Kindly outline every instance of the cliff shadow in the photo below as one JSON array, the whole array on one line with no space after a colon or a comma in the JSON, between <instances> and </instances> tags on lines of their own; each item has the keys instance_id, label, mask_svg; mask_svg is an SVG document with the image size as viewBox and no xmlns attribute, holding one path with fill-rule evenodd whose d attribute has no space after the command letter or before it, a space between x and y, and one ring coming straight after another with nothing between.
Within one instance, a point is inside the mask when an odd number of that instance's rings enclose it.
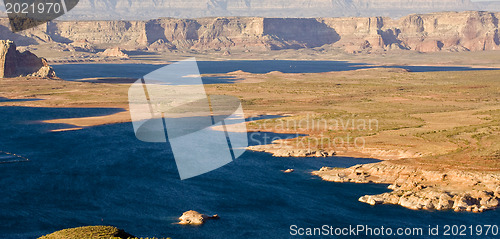
<instances>
[{"instance_id":1,"label":"cliff shadow","mask_svg":"<svg viewBox=\"0 0 500 239\"><path fill-rule=\"evenodd\" d=\"M47 35L49 35L52 39L54 41L60 43L64 43L68 44L73 42L74 41L68 38L64 37L63 37L58 33L59 31L57 24L57 23L52 22L48 22L47 25Z\"/></svg>"},{"instance_id":2,"label":"cliff shadow","mask_svg":"<svg viewBox=\"0 0 500 239\"><path fill-rule=\"evenodd\" d=\"M269 35L273 37L276 42L271 44L271 50L284 49L296 49L305 47L310 48L318 47L329 44L333 44L341 39L340 35L335 30L324 23L314 19L299 19L267 18L264 21L264 35Z\"/></svg>"},{"instance_id":3,"label":"cliff shadow","mask_svg":"<svg viewBox=\"0 0 500 239\"><path fill-rule=\"evenodd\" d=\"M17 46L21 46L38 45L38 42L34 39L24 36L14 33L7 27L2 25L0 25L0 40L11 40L15 42Z\"/></svg>"},{"instance_id":4,"label":"cliff shadow","mask_svg":"<svg viewBox=\"0 0 500 239\"><path fill-rule=\"evenodd\" d=\"M393 29L389 29L385 31L382 30L378 30L378 34L382 37L383 42L385 46L389 46L393 44L399 45L398 46L402 49L409 50L405 45L399 38L399 33L400 35L401 31L400 29L396 29L392 30Z\"/></svg>"}]
</instances>

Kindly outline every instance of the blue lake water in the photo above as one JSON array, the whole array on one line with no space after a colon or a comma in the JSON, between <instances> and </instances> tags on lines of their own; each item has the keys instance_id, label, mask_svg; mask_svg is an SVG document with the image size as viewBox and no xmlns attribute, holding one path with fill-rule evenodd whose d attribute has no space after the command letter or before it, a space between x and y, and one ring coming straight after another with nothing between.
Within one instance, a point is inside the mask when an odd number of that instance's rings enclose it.
<instances>
[{"instance_id":1,"label":"blue lake water","mask_svg":"<svg viewBox=\"0 0 500 239\"><path fill-rule=\"evenodd\" d=\"M36 121L60 117L98 116L121 111L117 109L73 109L14 107L0 107L0 113L3 117L0 123L0 150L16 153L31 160L23 163L0 164L0 189L2 193L0 200L0 238L32 238L65 228L89 225L113 225L124 229L137 236L170 236L176 238L294 238L289 235L289 226L318 227L326 224L336 226L361 225L393 227L425 227L437 224L490 224L498 221L500 211L491 211L481 214L413 211L397 206L383 205L374 207L356 201L361 195L386 192L386 185L366 184L362 185L325 182L309 174L323 166L346 167L361 163L376 162L370 159L336 158L315 159L311 158L286 159L275 158L265 153L247 152L240 158L223 168L199 177L184 181L180 180L168 144L153 144L140 142L135 137L130 123L91 127L80 131L62 132L48 132L64 126L56 124L41 124ZM220 215L221 220L211 221L200 227L188 227L174 224L183 212L192 209ZM285 174L280 170L295 168L295 173Z\"/></svg>"},{"instance_id":2,"label":"blue lake water","mask_svg":"<svg viewBox=\"0 0 500 239\"><path fill-rule=\"evenodd\" d=\"M87 117L105 115L121 111L121 109L73 109L17 107L0 107L0 151L14 153L29 159L29 162L0 164L0 238L15 239L33 238L62 229L90 225L111 225L121 228L134 235L142 237L205 238L235 239L240 238L305 238L290 236L290 225L305 227L364 225L372 227L420 227L425 229L430 225L476 225L497 223L500 216L500 210L486 212L482 214L415 211L392 205L371 206L357 201L360 196L387 192L386 185L364 184L340 184L323 181L309 173L324 166L337 167L347 167L362 163L377 162L371 159L340 158L275 158L266 153L246 152L241 158L218 170L192 179L181 181L169 145L165 143L144 143L135 138L131 123L116 124L86 128L80 131L54 132L49 130L64 128L64 125L39 123L39 121L58 118ZM112 67L99 65L63 65L55 67L59 75L71 79L94 77L139 77L161 66L145 65L116 65ZM220 215L221 220L211 221L200 227L177 226L177 218L188 210L197 210L203 213ZM244 64L216 71L229 72L243 68ZM293 174L285 174L280 171L290 168L296 169ZM272 70L282 70L279 65ZM207 73L201 63L202 72Z\"/></svg>"},{"instance_id":3,"label":"blue lake water","mask_svg":"<svg viewBox=\"0 0 500 239\"><path fill-rule=\"evenodd\" d=\"M344 61L294 61L279 60L275 61L198 61L198 65L202 74L219 74L232 72L240 70L246 72L260 74L278 71L285 73L317 73L337 71L345 71L378 67L378 66L360 63L352 63ZM166 65L138 64L66 64L62 65L53 65L58 77L67 80L73 80L85 78L108 77L116 77L139 78ZM415 72L456 71L485 70L494 70L491 68L477 68L446 66L383 66L389 68L402 68ZM218 78L214 79L206 79L210 83L222 83L231 82L232 78Z\"/></svg>"}]
</instances>

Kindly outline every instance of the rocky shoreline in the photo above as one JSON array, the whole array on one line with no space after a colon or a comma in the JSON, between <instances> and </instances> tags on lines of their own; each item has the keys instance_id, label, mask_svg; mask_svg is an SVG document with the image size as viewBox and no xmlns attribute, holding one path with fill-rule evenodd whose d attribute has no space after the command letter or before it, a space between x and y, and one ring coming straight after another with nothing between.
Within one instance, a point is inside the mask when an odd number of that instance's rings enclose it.
<instances>
[{"instance_id":1,"label":"rocky shoreline","mask_svg":"<svg viewBox=\"0 0 500 239\"><path fill-rule=\"evenodd\" d=\"M410 164L406 165L399 164L392 160L404 159L400 154L389 155L371 152L341 152L322 150L309 150L299 149L289 145L278 144L278 142L273 142L273 144L252 146L247 148L253 151L270 153L275 157L330 157L338 155L349 157L368 156L385 160L379 163L360 165L349 168L332 168L326 167L311 173L327 181L341 183L366 183L389 184L388 188L393 191L377 195L366 195L359 198L360 202L373 205L384 204L390 204L399 205L414 210L453 210L457 212L473 212L477 213L498 208L500 204L500 173L496 172L485 173L480 172L453 170L434 170Z\"/></svg>"},{"instance_id":2,"label":"rocky shoreline","mask_svg":"<svg viewBox=\"0 0 500 239\"><path fill-rule=\"evenodd\" d=\"M252 151L269 153L273 155L273 157L281 157L285 158L292 157L329 157L336 156L337 152L333 150L328 151L322 150L300 149L285 148L281 148L276 145L259 145L255 146L251 146L247 148Z\"/></svg>"},{"instance_id":3,"label":"rocky shoreline","mask_svg":"<svg viewBox=\"0 0 500 239\"><path fill-rule=\"evenodd\" d=\"M317 171L311 173L327 181L342 183L366 183L391 184L388 188L394 191L377 195L366 195L359 198L359 201L373 205L382 204L392 204L415 210L453 210L457 212L461 212L465 211L478 213L488 210L496 209L500 204L500 175L496 173L464 172L463 171L451 170L445 172L439 171L426 170L416 166L399 165L389 161L385 161L380 163L360 165L345 169L341 168L331 168L325 167Z\"/></svg>"}]
</instances>

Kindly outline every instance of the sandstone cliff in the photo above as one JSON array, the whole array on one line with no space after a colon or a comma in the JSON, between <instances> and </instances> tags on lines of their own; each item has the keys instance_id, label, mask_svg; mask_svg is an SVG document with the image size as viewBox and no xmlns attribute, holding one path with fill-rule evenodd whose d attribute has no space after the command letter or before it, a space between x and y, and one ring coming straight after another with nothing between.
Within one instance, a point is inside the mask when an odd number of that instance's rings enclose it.
<instances>
[{"instance_id":1,"label":"sandstone cliff","mask_svg":"<svg viewBox=\"0 0 500 239\"><path fill-rule=\"evenodd\" d=\"M499 13L483 12L464 12L460 13L442 13L411 15L405 17L397 20L379 17L375 18L354 18L322 19L323 22L337 31L341 38L341 40L335 44L344 47L347 51L357 52L365 50L392 50L396 49L411 50L423 52L432 52L444 50L449 51L472 51L495 50L499 49L500 42L498 34L498 21Z\"/></svg>"},{"instance_id":2,"label":"sandstone cliff","mask_svg":"<svg viewBox=\"0 0 500 239\"><path fill-rule=\"evenodd\" d=\"M24 76L47 77L51 78L56 77L53 69L48 65L46 60L38 57L32 53L28 51L22 52L22 53L16 50L16 45L11 41L0 40L0 78L11 77Z\"/></svg>"},{"instance_id":3,"label":"sandstone cliff","mask_svg":"<svg viewBox=\"0 0 500 239\"><path fill-rule=\"evenodd\" d=\"M363 52L373 52L393 50L408 50L424 52L447 51L479 51L500 49L500 40L498 30L498 20L500 13L471 11L467 12L450 12L427 14L414 14L396 20L382 17L358 18L277 18L247 17L229 17L186 19L165 18L147 21L54 21L18 34L11 33L8 29L8 21L4 19L0 20L0 38L14 40L21 45L27 45L50 42L69 44L73 42L86 42L102 49L117 47L125 49L160 51L170 51L174 50L185 51L192 50L201 51L212 50L261 51L285 49L311 48L325 46L340 48L352 53Z\"/></svg>"}]
</instances>

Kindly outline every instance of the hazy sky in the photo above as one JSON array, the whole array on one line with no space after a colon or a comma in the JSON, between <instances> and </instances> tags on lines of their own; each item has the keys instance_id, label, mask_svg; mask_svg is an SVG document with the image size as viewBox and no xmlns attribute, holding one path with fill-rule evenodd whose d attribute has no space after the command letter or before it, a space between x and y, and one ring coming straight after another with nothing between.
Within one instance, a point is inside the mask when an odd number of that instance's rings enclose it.
<instances>
[{"instance_id":1,"label":"hazy sky","mask_svg":"<svg viewBox=\"0 0 500 239\"><path fill-rule=\"evenodd\" d=\"M424 4L420 9L417 1L400 0L400 4L396 4L391 8L393 0L372 0L368 7L358 6L351 7L340 4L332 4L332 8L324 7L317 7L329 1L314 0L227 0L233 8L225 9L224 4L208 5L209 0L165 0L161 1L155 0L80 0L80 4L60 19L111 20L147 20L160 17L168 17L187 18L211 16L254 16L277 17L318 17L363 16L386 16L397 18L414 13L425 13L443 11L464 11L469 10L500 11L500 0L469 0L477 4L465 6L458 4L440 4L439 0L430 1L435 5L428 6ZM255 2L255 6L245 8L243 3L247 1ZM5 12L4 2L0 0L0 12ZM311 8L304 9L302 5L312 2ZM5 13L0 14L4 18ZM353 1L344 0L348 3ZM95 5L90 3L100 3ZM369 7L373 5L378 7Z\"/></svg>"}]
</instances>

